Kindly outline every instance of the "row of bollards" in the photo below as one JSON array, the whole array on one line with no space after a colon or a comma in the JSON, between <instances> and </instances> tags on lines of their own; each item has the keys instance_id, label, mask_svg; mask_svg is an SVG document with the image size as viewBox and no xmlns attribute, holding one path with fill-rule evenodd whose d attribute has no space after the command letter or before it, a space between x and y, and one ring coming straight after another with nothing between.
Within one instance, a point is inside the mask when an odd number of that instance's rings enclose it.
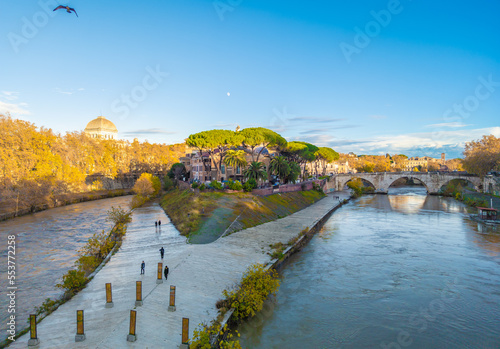
<instances>
[{"instance_id":1,"label":"row of bollards","mask_svg":"<svg viewBox=\"0 0 500 349\"><path fill-rule=\"evenodd\" d=\"M76 314L77 318L77 332L75 336L75 342L83 342L86 338L84 330L84 310L77 310ZM31 314L30 317L30 338L28 342L28 346L36 346L39 344L39 340L37 336L37 330L36 315ZM135 342L137 338L136 331L136 326L137 312L134 310L130 310L130 322L129 333L127 336L127 341ZM180 348L185 349L189 348L189 318L182 318L182 339ZM105 308L111 308L114 306L112 298L112 287L111 283L105 283L106 299ZM170 288L169 304L168 309L169 312L175 312L176 310L175 302L176 286L171 285ZM142 291L142 281L136 281L136 297L135 306L143 306ZM157 284L162 283L162 263L158 263L158 275Z\"/></svg>"},{"instance_id":2,"label":"row of bollards","mask_svg":"<svg viewBox=\"0 0 500 349\"><path fill-rule=\"evenodd\" d=\"M84 330L84 310L77 310L77 332L75 336L75 342L83 342L86 338ZM40 342L37 336L37 330L36 315L32 314L30 316L30 338L28 342L28 347L34 346L38 346ZM182 329L181 342L180 349L189 349L189 318L182 318ZM136 331L136 326L137 312L134 310L130 310L130 318L129 333L127 336L127 341L131 342L135 342L137 338Z\"/></svg>"}]
</instances>

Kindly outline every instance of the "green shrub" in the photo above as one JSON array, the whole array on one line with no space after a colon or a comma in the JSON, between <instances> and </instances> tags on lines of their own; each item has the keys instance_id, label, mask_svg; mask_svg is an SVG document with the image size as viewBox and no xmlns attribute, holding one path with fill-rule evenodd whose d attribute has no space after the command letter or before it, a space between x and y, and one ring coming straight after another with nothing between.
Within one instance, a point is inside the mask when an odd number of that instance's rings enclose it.
<instances>
[{"instance_id":1,"label":"green shrub","mask_svg":"<svg viewBox=\"0 0 500 349\"><path fill-rule=\"evenodd\" d=\"M131 205L131 209L134 209L139 207L143 205L148 199L147 197L139 195L134 195L131 201L130 207Z\"/></svg>"},{"instance_id":2,"label":"green shrub","mask_svg":"<svg viewBox=\"0 0 500 349\"><path fill-rule=\"evenodd\" d=\"M243 188L245 192L249 192L256 188L257 187L257 183L255 179L251 178L252 179L247 180L243 186Z\"/></svg>"},{"instance_id":3,"label":"green shrub","mask_svg":"<svg viewBox=\"0 0 500 349\"><path fill-rule=\"evenodd\" d=\"M215 180L213 180L212 182L211 180L210 186L214 189L218 190L222 190L223 188L222 184Z\"/></svg>"},{"instance_id":4,"label":"green shrub","mask_svg":"<svg viewBox=\"0 0 500 349\"><path fill-rule=\"evenodd\" d=\"M243 276L241 283L230 291L226 290L223 291L223 295L229 300L231 307L235 309L233 314L236 319L244 319L248 317L253 316L262 309L264 302L270 294L275 295L279 287L279 281L277 273L275 270L265 270L263 265L257 264L249 267Z\"/></svg>"},{"instance_id":5,"label":"green shrub","mask_svg":"<svg viewBox=\"0 0 500 349\"><path fill-rule=\"evenodd\" d=\"M195 189L199 187L200 186L198 182L193 182L191 186L194 190Z\"/></svg>"},{"instance_id":6,"label":"green shrub","mask_svg":"<svg viewBox=\"0 0 500 349\"><path fill-rule=\"evenodd\" d=\"M211 339L215 337L219 334L221 335L228 330L226 325L222 330L220 324L217 320L213 320L211 325L209 326L205 324L199 324L197 329L193 330L193 337L190 341L190 349L212 349ZM226 339L220 338L215 345L216 348L227 349L240 349L242 348L238 340L232 340L233 334L229 333Z\"/></svg>"},{"instance_id":7,"label":"green shrub","mask_svg":"<svg viewBox=\"0 0 500 349\"><path fill-rule=\"evenodd\" d=\"M347 183L347 187L351 189L354 193L354 197L360 197L363 193L363 182L359 179L355 179L357 180L349 181L351 182Z\"/></svg>"},{"instance_id":8,"label":"green shrub","mask_svg":"<svg viewBox=\"0 0 500 349\"><path fill-rule=\"evenodd\" d=\"M202 183L199 188L200 191L202 191L206 189L206 185L203 183Z\"/></svg>"},{"instance_id":9,"label":"green shrub","mask_svg":"<svg viewBox=\"0 0 500 349\"><path fill-rule=\"evenodd\" d=\"M80 270L70 270L63 276L63 280L62 284L56 284L56 287L63 289L70 292L74 293L80 290L86 285L87 279L85 276L85 272Z\"/></svg>"},{"instance_id":10,"label":"green shrub","mask_svg":"<svg viewBox=\"0 0 500 349\"><path fill-rule=\"evenodd\" d=\"M170 177L166 176L165 176L163 180L163 187L165 191L168 191L174 188L176 184Z\"/></svg>"},{"instance_id":11,"label":"green shrub","mask_svg":"<svg viewBox=\"0 0 500 349\"><path fill-rule=\"evenodd\" d=\"M243 189L243 188L242 184L238 181L233 181L231 178L228 183L228 188L231 190L236 190L238 191Z\"/></svg>"},{"instance_id":12,"label":"green shrub","mask_svg":"<svg viewBox=\"0 0 500 349\"><path fill-rule=\"evenodd\" d=\"M107 220L113 222L115 225L120 224L126 224L131 222L132 220L131 216L132 214L131 212L121 208L120 206L115 208L113 205L110 210L107 211Z\"/></svg>"},{"instance_id":13,"label":"green shrub","mask_svg":"<svg viewBox=\"0 0 500 349\"><path fill-rule=\"evenodd\" d=\"M60 303L57 301L51 300L50 298L46 298L45 300L40 307L35 307L35 313L37 317L44 314L49 314L53 312L57 307Z\"/></svg>"},{"instance_id":14,"label":"green shrub","mask_svg":"<svg viewBox=\"0 0 500 349\"><path fill-rule=\"evenodd\" d=\"M314 190L315 190L319 192L322 192L323 194L323 191L320 185L314 182L312 183L313 189Z\"/></svg>"},{"instance_id":15,"label":"green shrub","mask_svg":"<svg viewBox=\"0 0 500 349\"><path fill-rule=\"evenodd\" d=\"M85 276L91 274L100 263L100 260L95 256L82 255L79 258L75 263L78 269L85 272Z\"/></svg>"}]
</instances>

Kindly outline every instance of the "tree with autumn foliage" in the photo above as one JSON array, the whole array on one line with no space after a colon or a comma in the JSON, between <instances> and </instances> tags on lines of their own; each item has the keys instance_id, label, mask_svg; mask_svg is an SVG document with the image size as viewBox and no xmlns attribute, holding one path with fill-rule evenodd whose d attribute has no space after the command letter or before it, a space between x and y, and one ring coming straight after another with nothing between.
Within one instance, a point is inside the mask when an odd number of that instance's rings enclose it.
<instances>
[{"instance_id":1,"label":"tree with autumn foliage","mask_svg":"<svg viewBox=\"0 0 500 349\"><path fill-rule=\"evenodd\" d=\"M83 132L71 132L61 135L43 127L38 127L27 121L14 119L7 115L0 114L0 203L0 209L15 211L55 205L59 195L90 190L84 181L88 175L97 174L112 178L122 174L147 172L152 173L166 173L172 164L176 163L185 152L185 144L173 145L143 143L91 138Z\"/></svg>"},{"instance_id":2,"label":"tree with autumn foliage","mask_svg":"<svg viewBox=\"0 0 500 349\"><path fill-rule=\"evenodd\" d=\"M489 171L500 171L500 138L498 138L493 135L484 135L482 139L475 141L467 142L465 145L463 167L470 173L476 174L483 178Z\"/></svg>"}]
</instances>

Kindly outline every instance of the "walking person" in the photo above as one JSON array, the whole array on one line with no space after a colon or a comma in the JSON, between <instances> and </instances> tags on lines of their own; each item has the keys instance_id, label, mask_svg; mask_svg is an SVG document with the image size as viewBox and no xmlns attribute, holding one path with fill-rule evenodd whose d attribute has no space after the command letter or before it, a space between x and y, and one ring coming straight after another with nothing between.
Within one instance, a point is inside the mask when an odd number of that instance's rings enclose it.
<instances>
[{"instance_id":1,"label":"walking person","mask_svg":"<svg viewBox=\"0 0 500 349\"><path fill-rule=\"evenodd\" d=\"M155 227L159 226L158 225L158 222L156 220L155 222Z\"/></svg>"},{"instance_id":2,"label":"walking person","mask_svg":"<svg viewBox=\"0 0 500 349\"><path fill-rule=\"evenodd\" d=\"M158 224L161 228L161 220L158 220Z\"/></svg>"},{"instance_id":3,"label":"walking person","mask_svg":"<svg viewBox=\"0 0 500 349\"><path fill-rule=\"evenodd\" d=\"M144 274L145 274L145 263L146 262L142 261L141 266L141 275Z\"/></svg>"},{"instance_id":4,"label":"walking person","mask_svg":"<svg viewBox=\"0 0 500 349\"><path fill-rule=\"evenodd\" d=\"M169 269L167 265L165 265L164 272L165 279L166 281L168 277Z\"/></svg>"},{"instance_id":5,"label":"walking person","mask_svg":"<svg viewBox=\"0 0 500 349\"><path fill-rule=\"evenodd\" d=\"M158 250L160 251L161 259L165 258L164 257L164 248L162 247Z\"/></svg>"}]
</instances>

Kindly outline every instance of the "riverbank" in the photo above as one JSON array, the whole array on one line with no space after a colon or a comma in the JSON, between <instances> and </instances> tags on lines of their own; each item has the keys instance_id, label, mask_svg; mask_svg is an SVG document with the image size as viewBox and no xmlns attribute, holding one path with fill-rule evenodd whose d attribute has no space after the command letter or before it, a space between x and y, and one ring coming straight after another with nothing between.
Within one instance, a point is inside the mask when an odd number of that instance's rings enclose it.
<instances>
[{"instance_id":1,"label":"riverbank","mask_svg":"<svg viewBox=\"0 0 500 349\"><path fill-rule=\"evenodd\" d=\"M283 193L266 196L260 196L247 193L200 192L196 193L189 190L175 189L165 194L161 201L161 205L175 226L182 234L187 236L190 243L201 244L213 242L223 235L228 235L235 232L279 219L299 211L313 204L325 196L322 192L313 190Z\"/></svg>"},{"instance_id":2,"label":"riverbank","mask_svg":"<svg viewBox=\"0 0 500 349\"><path fill-rule=\"evenodd\" d=\"M180 330L183 317L190 319L190 338L197 325L203 322L209 322L217 316L215 304L222 296L222 291L240 280L243 272L254 263L267 264L271 262L271 244L287 242L306 227L311 228L341 203L330 195L310 206L281 219L237 232L209 244L198 245L186 244L186 238L181 236L158 205L143 207L136 210L121 248L88 285L85 289L50 315L38 326L39 348L86 348L90 347L115 348L154 347L177 348L181 342ZM158 249L163 246L166 252L163 262L169 265L170 272L168 280L160 284L156 284L156 264L161 261ZM86 341L79 343L74 342L76 328L75 315L77 309L83 309L85 314ZM126 341L129 328L130 309L137 310L137 342L131 343ZM107 281L112 283L114 308L105 308L104 285ZM142 281L143 306L134 307L135 295L135 283L138 279ZM176 286L176 312L167 312L171 284ZM25 348L29 336L25 335L9 347L15 348ZM141 276L138 271L142 259L146 264L146 273ZM150 224L160 218L163 223L160 230ZM347 199L349 194L335 192L336 196Z\"/></svg>"},{"instance_id":3,"label":"riverbank","mask_svg":"<svg viewBox=\"0 0 500 349\"><path fill-rule=\"evenodd\" d=\"M2 221L46 210L53 208L65 206L78 203L128 195L132 194L132 189L116 189L114 190L103 190L81 193L72 193L56 195L54 199L42 205L38 205L32 208L23 207L16 209L15 203L2 204L0 207L0 221Z\"/></svg>"}]
</instances>

